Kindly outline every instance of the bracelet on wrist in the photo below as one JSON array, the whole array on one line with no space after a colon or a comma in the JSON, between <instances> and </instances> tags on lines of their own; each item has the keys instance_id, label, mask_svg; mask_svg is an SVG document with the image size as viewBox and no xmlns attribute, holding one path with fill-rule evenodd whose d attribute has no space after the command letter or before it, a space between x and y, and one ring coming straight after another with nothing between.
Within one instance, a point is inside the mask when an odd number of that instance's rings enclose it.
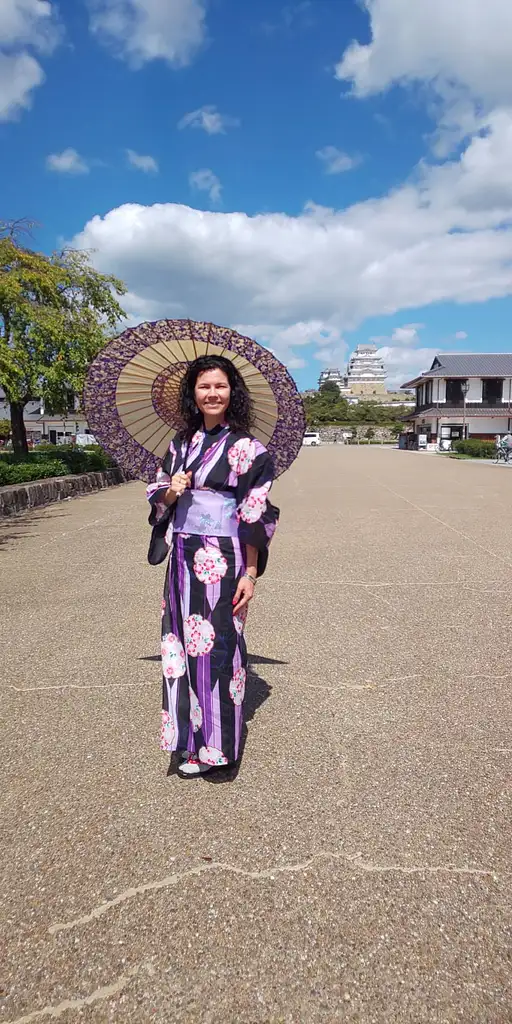
<instances>
[{"instance_id":1,"label":"bracelet on wrist","mask_svg":"<svg viewBox=\"0 0 512 1024\"><path fill-rule=\"evenodd\" d=\"M250 573L246 572L244 574L244 578L246 578L255 585L256 585L257 581L256 577L252 576Z\"/></svg>"}]
</instances>

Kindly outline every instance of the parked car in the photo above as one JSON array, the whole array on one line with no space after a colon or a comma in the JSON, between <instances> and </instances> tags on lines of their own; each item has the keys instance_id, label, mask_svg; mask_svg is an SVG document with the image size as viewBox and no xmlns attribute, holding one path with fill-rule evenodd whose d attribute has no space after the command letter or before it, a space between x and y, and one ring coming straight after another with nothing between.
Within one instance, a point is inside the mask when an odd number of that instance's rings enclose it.
<instances>
[{"instance_id":1,"label":"parked car","mask_svg":"<svg viewBox=\"0 0 512 1024\"><path fill-rule=\"evenodd\" d=\"M303 446L316 446L321 444L320 436L318 432L307 431L304 435L303 442Z\"/></svg>"}]
</instances>

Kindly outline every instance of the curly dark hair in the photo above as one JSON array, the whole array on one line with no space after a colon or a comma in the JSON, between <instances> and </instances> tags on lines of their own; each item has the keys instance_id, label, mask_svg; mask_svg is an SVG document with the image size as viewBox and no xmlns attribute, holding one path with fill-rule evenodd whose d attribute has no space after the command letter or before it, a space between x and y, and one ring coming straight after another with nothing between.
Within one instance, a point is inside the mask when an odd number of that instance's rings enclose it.
<instances>
[{"instance_id":1,"label":"curly dark hair","mask_svg":"<svg viewBox=\"0 0 512 1024\"><path fill-rule=\"evenodd\" d=\"M230 401L226 413L226 420L232 430L250 433L253 414L253 403L243 378L231 360L222 356L212 356L200 356L191 363L182 379L180 389L180 409L183 425L181 433L188 441L198 429L202 426L203 420L201 412L197 408L195 397L195 388L198 377L201 373L212 370L221 370L227 377L231 390Z\"/></svg>"}]
</instances>

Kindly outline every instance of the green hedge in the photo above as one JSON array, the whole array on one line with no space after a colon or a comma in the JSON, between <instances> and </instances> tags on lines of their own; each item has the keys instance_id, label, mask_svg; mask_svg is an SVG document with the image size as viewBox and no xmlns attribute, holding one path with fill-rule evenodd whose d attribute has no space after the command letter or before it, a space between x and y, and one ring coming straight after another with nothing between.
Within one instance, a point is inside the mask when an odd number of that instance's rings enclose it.
<instances>
[{"instance_id":1,"label":"green hedge","mask_svg":"<svg viewBox=\"0 0 512 1024\"><path fill-rule=\"evenodd\" d=\"M495 458L495 442L469 438L465 440L460 440L452 442L452 449L459 454L466 455L473 458Z\"/></svg>"},{"instance_id":2,"label":"green hedge","mask_svg":"<svg viewBox=\"0 0 512 1024\"><path fill-rule=\"evenodd\" d=\"M43 479L68 475L70 471L64 462L60 460L48 460L41 460L39 464L34 462L24 463L20 462L12 464L5 463L5 460L0 461L0 486L29 482L34 480Z\"/></svg>"},{"instance_id":3,"label":"green hedge","mask_svg":"<svg viewBox=\"0 0 512 1024\"><path fill-rule=\"evenodd\" d=\"M29 452L27 456L17 456L12 452L2 453L2 461L10 465L16 465L20 463L39 466L57 460L65 465L68 473L75 474L105 470L115 465L112 459L98 446L91 445L86 447L69 445L56 445L42 444Z\"/></svg>"}]
</instances>

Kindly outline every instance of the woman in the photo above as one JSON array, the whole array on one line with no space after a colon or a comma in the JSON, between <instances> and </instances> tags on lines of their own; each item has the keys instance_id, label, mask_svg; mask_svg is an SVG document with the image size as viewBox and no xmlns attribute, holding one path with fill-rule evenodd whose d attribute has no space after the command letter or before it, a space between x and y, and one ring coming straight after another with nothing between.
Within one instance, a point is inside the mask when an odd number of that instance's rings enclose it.
<instances>
[{"instance_id":1,"label":"woman","mask_svg":"<svg viewBox=\"0 0 512 1024\"><path fill-rule=\"evenodd\" d=\"M166 576L162 613L163 700L161 750L178 752L182 759L177 773L183 778L195 778L214 768L235 762L239 755L247 665L244 624L257 579L265 570L269 545L280 513L266 500L273 480L273 463L267 451L250 433L251 400L243 379L229 358L205 355L190 363L182 381L180 399L184 429L171 443L155 483L146 490L152 508L149 522L153 526L169 521L166 540L173 545Z\"/></svg>"}]
</instances>

